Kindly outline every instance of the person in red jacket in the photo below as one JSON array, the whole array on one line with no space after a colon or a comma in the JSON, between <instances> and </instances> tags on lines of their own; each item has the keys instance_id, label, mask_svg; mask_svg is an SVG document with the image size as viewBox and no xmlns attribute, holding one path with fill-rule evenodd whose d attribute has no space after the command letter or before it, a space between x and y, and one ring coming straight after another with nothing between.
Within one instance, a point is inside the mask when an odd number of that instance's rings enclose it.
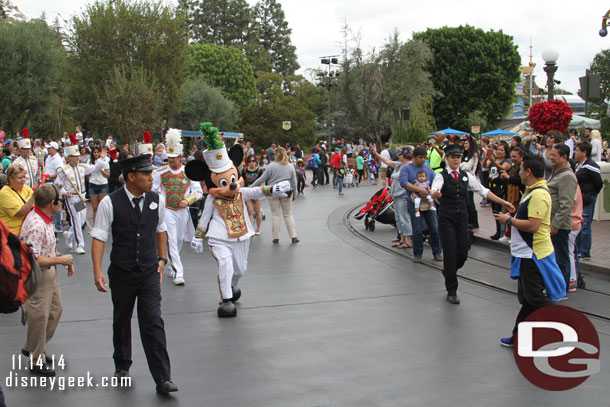
<instances>
[{"instance_id":1,"label":"person in red jacket","mask_svg":"<svg viewBox=\"0 0 610 407\"><path fill-rule=\"evenodd\" d=\"M332 170L333 176L333 188L336 188L338 184L337 173L337 171L340 167L342 157L340 153L340 149L337 148L333 154L330 160L330 166Z\"/></svg>"}]
</instances>

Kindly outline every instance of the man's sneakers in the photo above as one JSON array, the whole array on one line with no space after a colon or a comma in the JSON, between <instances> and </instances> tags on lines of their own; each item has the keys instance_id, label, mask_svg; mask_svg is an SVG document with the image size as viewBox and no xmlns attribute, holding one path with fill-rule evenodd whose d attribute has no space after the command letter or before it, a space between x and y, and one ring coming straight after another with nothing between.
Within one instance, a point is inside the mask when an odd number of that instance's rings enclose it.
<instances>
[{"instance_id":1,"label":"man's sneakers","mask_svg":"<svg viewBox=\"0 0 610 407\"><path fill-rule=\"evenodd\" d=\"M575 292L577 289L577 282L575 281L570 281L569 286L569 292Z\"/></svg>"},{"instance_id":2,"label":"man's sneakers","mask_svg":"<svg viewBox=\"0 0 610 407\"><path fill-rule=\"evenodd\" d=\"M76 246L75 253L78 254L85 254L86 252L84 248L80 246L78 246L77 248Z\"/></svg>"},{"instance_id":3,"label":"man's sneakers","mask_svg":"<svg viewBox=\"0 0 610 407\"><path fill-rule=\"evenodd\" d=\"M500 338L500 343L502 346L509 347L513 347L514 345L514 337L512 336L510 337L506 337Z\"/></svg>"},{"instance_id":4,"label":"man's sneakers","mask_svg":"<svg viewBox=\"0 0 610 407\"><path fill-rule=\"evenodd\" d=\"M503 236L498 239L499 243L500 242L510 243L511 241L511 239L509 237Z\"/></svg>"},{"instance_id":5,"label":"man's sneakers","mask_svg":"<svg viewBox=\"0 0 610 407\"><path fill-rule=\"evenodd\" d=\"M173 279L173 284L176 285L185 285L185 281L183 277L177 277Z\"/></svg>"}]
</instances>

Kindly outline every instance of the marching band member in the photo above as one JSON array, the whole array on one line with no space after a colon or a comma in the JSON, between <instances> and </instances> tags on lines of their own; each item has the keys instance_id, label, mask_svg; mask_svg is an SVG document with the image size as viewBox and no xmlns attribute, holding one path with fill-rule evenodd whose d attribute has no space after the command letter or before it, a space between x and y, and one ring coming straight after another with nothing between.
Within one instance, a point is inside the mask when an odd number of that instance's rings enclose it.
<instances>
[{"instance_id":1,"label":"marching band member","mask_svg":"<svg viewBox=\"0 0 610 407\"><path fill-rule=\"evenodd\" d=\"M162 166L153 174L153 191L164 197L165 203L165 220L167 228L170 264L174 285L185 285L183 266L179 255L184 241L190 242L194 236L195 230L190 214L189 206L202 197L203 193L199 182L192 182L186 175L181 159L183 149L180 130L170 128L166 135L166 144L169 166ZM147 151L152 151L152 144L143 144L139 147Z\"/></svg>"},{"instance_id":2,"label":"marching band member","mask_svg":"<svg viewBox=\"0 0 610 407\"><path fill-rule=\"evenodd\" d=\"M102 170L106 162L106 153L102 152L101 158L97 160L95 165L90 165L78 163L80 155L78 145L64 147L64 153L68 163L57 170L57 177L55 183L65 191L67 213L70 219L71 228L63 233L66 240L66 245L70 248L74 247L77 254L85 254L84 243L82 232L82 228L86 221L86 205L84 197L85 191L85 176L90 174L97 170ZM72 244L75 240L76 245Z\"/></svg>"},{"instance_id":3,"label":"marching band member","mask_svg":"<svg viewBox=\"0 0 610 407\"><path fill-rule=\"evenodd\" d=\"M34 188L38 185L39 181L38 161L32 154L32 148L31 141L29 138L29 133L27 128L23 128L21 134L23 138L18 140L18 144L21 153L20 157L16 158L13 163L25 168L26 174L26 183L29 187Z\"/></svg>"}]
</instances>

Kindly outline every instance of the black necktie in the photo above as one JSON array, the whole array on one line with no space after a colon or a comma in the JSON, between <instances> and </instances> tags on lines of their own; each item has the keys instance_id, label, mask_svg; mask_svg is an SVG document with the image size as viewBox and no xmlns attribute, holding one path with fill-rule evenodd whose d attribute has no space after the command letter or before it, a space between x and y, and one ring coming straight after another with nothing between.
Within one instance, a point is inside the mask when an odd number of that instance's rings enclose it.
<instances>
[{"instance_id":1,"label":"black necktie","mask_svg":"<svg viewBox=\"0 0 610 407\"><path fill-rule=\"evenodd\" d=\"M141 214L141 211L139 203L142 198L142 197L143 196L135 198L137 197L132 198L132 202L134 203L135 207L136 208L134 208L138 217L139 218Z\"/></svg>"}]
</instances>

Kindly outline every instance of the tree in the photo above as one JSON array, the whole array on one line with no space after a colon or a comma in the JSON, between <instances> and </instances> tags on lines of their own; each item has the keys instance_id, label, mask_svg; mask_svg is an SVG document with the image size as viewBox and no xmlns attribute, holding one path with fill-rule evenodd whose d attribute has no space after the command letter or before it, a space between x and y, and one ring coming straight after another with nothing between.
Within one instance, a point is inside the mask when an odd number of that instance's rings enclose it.
<instances>
[{"instance_id":1,"label":"tree","mask_svg":"<svg viewBox=\"0 0 610 407\"><path fill-rule=\"evenodd\" d=\"M278 73L283 76L293 75L299 68L296 55L296 47L291 44L290 36L291 32L280 4L275 0L261 0L253 7L253 19L248 37L248 42L245 50L256 74L260 71Z\"/></svg>"},{"instance_id":2,"label":"tree","mask_svg":"<svg viewBox=\"0 0 610 407\"><path fill-rule=\"evenodd\" d=\"M191 77L201 77L211 86L220 88L225 96L239 106L245 106L251 103L256 94L255 78L250 64L245 56L238 49L225 46L209 44L196 44L188 47L191 62L190 67L190 73Z\"/></svg>"},{"instance_id":3,"label":"tree","mask_svg":"<svg viewBox=\"0 0 610 407\"><path fill-rule=\"evenodd\" d=\"M193 40L197 43L233 46L243 50L243 45L247 40L251 18L251 10L246 0L181 0L181 7L189 14L188 19L188 23L193 35Z\"/></svg>"},{"instance_id":4,"label":"tree","mask_svg":"<svg viewBox=\"0 0 610 407\"><path fill-rule=\"evenodd\" d=\"M447 127L466 128L470 112L480 111L490 125L496 126L511 107L515 97L515 86L519 78L520 57L512 37L500 31L485 31L469 26L445 27L414 34L414 38L425 41L434 53L434 61L429 68L435 88L441 93L435 98L434 113L438 126L442 128Z\"/></svg>"},{"instance_id":5,"label":"tree","mask_svg":"<svg viewBox=\"0 0 610 407\"><path fill-rule=\"evenodd\" d=\"M406 43L399 42L399 36L396 31L388 40L380 52L373 50L366 55L357 43L351 54L343 62L343 72L340 77L339 86L340 97L336 99L341 111L340 117L342 121L356 124L356 134L350 134L349 137L362 137L380 143L387 139L391 140L399 132L401 139L405 137L405 123L400 121L397 112L403 112L408 109L421 111L425 115L419 98L435 94L429 75L424 69L431 61L431 51L422 41L412 40ZM350 126L341 124L340 128L350 128ZM423 121L427 120L424 116Z\"/></svg>"},{"instance_id":6,"label":"tree","mask_svg":"<svg viewBox=\"0 0 610 407\"><path fill-rule=\"evenodd\" d=\"M610 118L607 113L607 104L602 101L610 99L610 50L601 50L594 58L590 66L590 73L599 74L601 79L601 98L598 100L591 100L592 103L588 103L588 110L598 115L601 120L601 130L602 134L608 134L610 131Z\"/></svg>"},{"instance_id":7,"label":"tree","mask_svg":"<svg viewBox=\"0 0 610 407\"><path fill-rule=\"evenodd\" d=\"M320 92L312 89L313 85L309 84L301 77L288 78L292 90L286 93L283 89L285 84L282 77L276 73L261 72L257 80L257 98L253 104L243 109L240 130L246 134L247 139L252 141L257 145L262 146L274 143L280 144L291 143L294 135L295 142L304 145L310 145L316 140L315 127L315 114L308 108L320 104L323 99L319 98ZM282 121L291 121L292 127L289 133L282 129Z\"/></svg>"},{"instance_id":8,"label":"tree","mask_svg":"<svg viewBox=\"0 0 610 407\"><path fill-rule=\"evenodd\" d=\"M188 26L192 33L194 41L199 44L210 44L234 47L245 53L253 67L255 75L260 71L278 73L285 77L294 74L299 67L296 55L296 49L291 43L290 36L291 32L280 4L275 0L261 0L251 8L245 0L179 0L180 7L187 15Z\"/></svg>"},{"instance_id":9,"label":"tree","mask_svg":"<svg viewBox=\"0 0 610 407\"><path fill-rule=\"evenodd\" d=\"M102 93L102 84L115 74L115 68L124 65L132 69L143 69L152 76L159 87L159 91L163 96L161 109L162 115L167 116L178 96L178 91L186 77L188 66L188 58L186 48L188 40L185 16L171 7L147 0L98 0L88 6L82 14L73 18L68 40L70 53L71 79L74 85L73 102L78 108L79 118L90 126L104 127L98 116L99 104L94 95Z\"/></svg>"},{"instance_id":10,"label":"tree","mask_svg":"<svg viewBox=\"0 0 610 407\"><path fill-rule=\"evenodd\" d=\"M238 113L232 102L224 97L220 89L208 85L203 78L196 78L185 81L180 90L180 96L172 115L170 122L171 127L193 130L198 130L201 122L212 122L217 127L223 131L233 131L237 130L236 125L238 117Z\"/></svg>"},{"instance_id":11,"label":"tree","mask_svg":"<svg viewBox=\"0 0 610 407\"><path fill-rule=\"evenodd\" d=\"M101 85L100 90L96 97L99 101L99 107L98 115L105 124L105 128L112 132L120 142L127 142L132 146L136 145L136 140L143 131L160 128L162 121L161 117L163 98L157 81L153 74L141 67L132 67L124 65L114 67L110 76Z\"/></svg>"},{"instance_id":12,"label":"tree","mask_svg":"<svg viewBox=\"0 0 610 407\"><path fill-rule=\"evenodd\" d=\"M58 35L41 20L32 20L28 22L17 21L13 22L0 21L0 52L3 57L0 61L0 92L3 96L0 100L0 119L4 127L12 131L28 125L33 135L47 137L54 134L52 111L56 101L65 94L65 85L63 81L67 67L67 55Z\"/></svg>"}]
</instances>

